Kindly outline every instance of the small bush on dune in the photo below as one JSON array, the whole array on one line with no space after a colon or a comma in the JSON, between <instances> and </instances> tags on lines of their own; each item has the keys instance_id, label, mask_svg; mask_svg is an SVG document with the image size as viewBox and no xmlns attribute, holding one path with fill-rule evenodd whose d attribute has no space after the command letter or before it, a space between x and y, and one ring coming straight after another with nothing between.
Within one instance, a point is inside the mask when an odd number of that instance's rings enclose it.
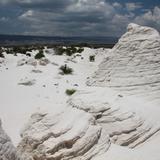
<instances>
[{"instance_id":1,"label":"small bush on dune","mask_svg":"<svg viewBox=\"0 0 160 160\"><path fill-rule=\"evenodd\" d=\"M6 54L15 54L13 52L13 48L6 48L5 50Z\"/></svg>"},{"instance_id":2,"label":"small bush on dune","mask_svg":"<svg viewBox=\"0 0 160 160\"><path fill-rule=\"evenodd\" d=\"M46 56L43 54L43 50L40 50L39 53L38 53L35 55L35 59L40 59Z\"/></svg>"},{"instance_id":3,"label":"small bush on dune","mask_svg":"<svg viewBox=\"0 0 160 160\"><path fill-rule=\"evenodd\" d=\"M78 54L79 53L82 53L84 50L84 48L81 48L81 47L77 49Z\"/></svg>"},{"instance_id":4,"label":"small bush on dune","mask_svg":"<svg viewBox=\"0 0 160 160\"><path fill-rule=\"evenodd\" d=\"M31 57L31 54L30 53L26 53L26 56Z\"/></svg>"},{"instance_id":5,"label":"small bush on dune","mask_svg":"<svg viewBox=\"0 0 160 160\"><path fill-rule=\"evenodd\" d=\"M3 50L4 49L0 48L0 56L1 58L5 58L5 56L3 54Z\"/></svg>"},{"instance_id":6,"label":"small bush on dune","mask_svg":"<svg viewBox=\"0 0 160 160\"><path fill-rule=\"evenodd\" d=\"M18 53L22 54L26 54L27 50L28 52L29 50L27 46L14 46L11 51L13 54L17 54Z\"/></svg>"},{"instance_id":7,"label":"small bush on dune","mask_svg":"<svg viewBox=\"0 0 160 160\"><path fill-rule=\"evenodd\" d=\"M74 94L76 91L75 89L68 89L65 91L66 95L70 96Z\"/></svg>"},{"instance_id":8,"label":"small bush on dune","mask_svg":"<svg viewBox=\"0 0 160 160\"><path fill-rule=\"evenodd\" d=\"M65 51L66 50L62 47L55 47L54 50L56 55L63 55Z\"/></svg>"},{"instance_id":9,"label":"small bush on dune","mask_svg":"<svg viewBox=\"0 0 160 160\"><path fill-rule=\"evenodd\" d=\"M90 62L94 62L95 60L95 55L91 55L90 57L89 55L89 60Z\"/></svg>"},{"instance_id":10,"label":"small bush on dune","mask_svg":"<svg viewBox=\"0 0 160 160\"><path fill-rule=\"evenodd\" d=\"M5 58L5 55L4 57L3 53L0 52L0 56L1 58Z\"/></svg>"},{"instance_id":11,"label":"small bush on dune","mask_svg":"<svg viewBox=\"0 0 160 160\"><path fill-rule=\"evenodd\" d=\"M69 46L66 50L66 55L71 56L76 53L80 53L81 52L77 52L80 50L73 46L70 47Z\"/></svg>"},{"instance_id":12,"label":"small bush on dune","mask_svg":"<svg viewBox=\"0 0 160 160\"><path fill-rule=\"evenodd\" d=\"M13 46L15 47L7 48L5 50L7 54L12 54L17 55L17 53L24 54L26 54L27 51L29 51L27 47L23 46Z\"/></svg>"},{"instance_id":13,"label":"small bush on dune","mask_svg":"<svg viewBox=\"0 0 160 160\"><path fill-rule=\"evenodd\" d=\"M57 55L63 55L64 53L69 56L71 56L76 53L80 53L84 51L84 49L80 47L77 49L76 47L72 46L70 47L65 47L67 48L60 47L56 47L54 48L56 56Z\"/></svg>"},{"instance_id":14,"label":"small bush on dune","mask_svg":"<svg viewBox=\"0 0 160 160\"><path fill-rule=\"evenodd\" d=\"M69 67L65 64L66 65L63 65L59 68L61 72L59 73L63 75L68 74L72 74L73 73L73 69Z\"/></svg>"},{"instance_id":15,"label":"small bush on dune","mask_svg":"<svg viewBox=\"0 0 160 160\"><path fill-rule=\"evenodd\" d=\"M66 54L66 55L70 56L74 54L75 53L73 53L71 48L67 48L65 52Z\"/></svg>"}]
</instances>

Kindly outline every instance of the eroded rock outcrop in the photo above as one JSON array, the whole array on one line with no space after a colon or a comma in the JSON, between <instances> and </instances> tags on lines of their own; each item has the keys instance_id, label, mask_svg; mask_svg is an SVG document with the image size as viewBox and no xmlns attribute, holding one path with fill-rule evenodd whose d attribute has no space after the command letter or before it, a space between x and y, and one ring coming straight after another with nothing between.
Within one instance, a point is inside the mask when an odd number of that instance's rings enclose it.
<instances>
[{"instance_id":1,"label":"eroded rock outcrop","mask_svg":"<svg viewBox=\"0 0 160 160\"><path fill-rule=\"evenodd\" d=\"M109 136L109 138L111 142L122 146L126 146L130 148L134 148L140 144L141 144L147 140L153 135L159 131L160 131L160 126L154 126L147 121L144 117L142 117L137 113L127 107L125 107L121 104L125 104L126 99L118 94L112 95L112 99L110 99L110 97L109 92L104 89L99 88L99 90L95 89L90 90L92 91L87 90L87 93L86 91L82 91L69 100L68 102L71 107L76 108L80 110L82 110L94 116L96 120L96 124L100 125L105 131ZM129 104L129 101L127 105L131 105L132 107L131 101Z\"/></svg>"},{"instance_id":2,"label":"eroded rock outcrop","mask_svg":"<svg viewBox=\"0 0 160 160\"><path fill-rule=\"evenodd\" d=\"M114 95L109 95L112 93L104 88L92 88L91 90L87 88L86 91L78 92L68 101L67 106L64 111L56 114L49 113L42 114L38 113L33 115L21 135L22 136L22 140L18 147L19 152L25 157L36 160L84 160L96 159L96 157L107 152L111 143L113 143L130 148L134 148L140 144L142 144L155 134L160 131L160 125L152 125L147 118L130 107L134 105L126 99L126 95L139 95L148 96L155 100L160 100L160 87L160 37L157 31L148 27L144 27L134 24L129 24L127 33L122 36L122 37L113 49L109 52L108 56L99 67L99 69L91 79L86 83L91 86L104 86L116 91Z\"/></svg>"},{"instance_id":3,"label":"eroded rock outcrop","mask_svg":"<svg viewBox=\"0 0 160 160\"><path fill-rule=\"evenodd\" d=\"M38 160L52 159L59 160L66 160L79 159L88 160L107 151L110 145L110 141L108 136L100 125L97 125L94 117L90 114L78 109L69 107L69 108L60 113L56 114L36 114L32 115L30 121L23 131L21 135L22 136L22 140L18 147L19 152L23 155L24 159L27 158Z\"/></svg>"},{"instance_id":4,"label":"eroded rock outcrop","mask_svg":"<svg viewBox=\"0 0 160 160\"><path fill-rule=\"evenodd\" d=\"M1 120L0 122L0 160L19 160L19 158L17 156L16 150L12 143L10 139L7 135L2 128L1 124Z\"/></svg>"},{"instance_id":5,"label":"eroded rock outcrop","mask_svg":"<svg viewBox=\"0 0 160 160\"><path fill-rule=\"evenodd\" d=\"M154 29L149 27L145 27L134 24L129 24L128 30L120 39L113 49L109 53L107 58L99 65L99 69L87 83L90 86L102 86L111 87L120 91L122 91L128 94L139 94L152 97L154 99L160 99L160 36L158 32Z\"/></svg>"}]
</instances>

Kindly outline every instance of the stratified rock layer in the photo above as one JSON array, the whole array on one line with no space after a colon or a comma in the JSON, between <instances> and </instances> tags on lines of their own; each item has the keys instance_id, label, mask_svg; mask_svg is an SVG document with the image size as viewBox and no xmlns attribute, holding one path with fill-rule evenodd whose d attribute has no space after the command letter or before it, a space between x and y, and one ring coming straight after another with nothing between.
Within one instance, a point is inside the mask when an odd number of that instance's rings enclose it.
<instances>
[{"instance_id":1,"label":"stratified rock layer","mask_svg":"<svg viewBox=\"0 0 160 160\"><path fill-rule=\"evenodd\" d=\"M96 120L96 124L101 126L105 131L108 135L111 142L122 146L126 146L130 148L134 148L140 144L141 144L151 137L153 135L159 131L160 131L160 126L158 125L153 126L153 124L151 124L143 117L137 113L135 112L127 106L127 107L122 106L122 102L126 103L126 99L125 97L121 97L121 95L116 94L112 96L112 100L110 100L110 97L109 92L104 89L98 89L100 90L94 89L90 91L83 91L79 93L72 98L68 101L69 105L80 110L82 110L94 116ZM126 105L130 105L132 106L133 105L129 103Z\"/></svg>"},{"instance_id":2,"label":"stratified rock layer","mask_svg":"<svg viewBox=\"0 0 160 160\"><path fill-rule=\"evenodd\" d=\"M7 135L2 128L1 124L1 120L0 122L0 160L18 160L16 150L12 143L10 139Z\"/></svg>"},{"instance_id":3,"label":"stratified rock layer","mask_svg":"<svg viewBox=\"0 0 160 160\"><path fill-rule=\"evenodd\" d=\"M99 156L107 152L111 143L113 143L130 148L134 148L139 145L145 142L156 133L160 132L160 127L159 123L155 124L151 123L146 115L141 114L138 109L134 111L132 101L127 101L128 95L140 95L149 97L153 100L160 100L160 37L157 31L148 27L144 27L134 24L129 24L127 33L123 35L114 48L110 51L108 56L99 67L99 69L91 79L86 83L91 86L105 86L111 88L110 91L106 88L98 88L92 87L76 94L68 101L67 106L64 111L56 114L48 113L39 113L32 115L30 121L21 134L22 140L18 147L19 152L25 159L38 160L88 160L95 159ZM115 94L109 95L113 93L113 89L116 89ZM121 94L123 90L127 95Z\"/></svg>"},{"instance_id":4,"label":"stratified rock layer","mask_svg":"<svg viewBox=\"0 0 160 160\"><path fill-rule=\"evenodd\" d=\"M102 86L111 87L118 90L123 91L128 94L140 94L151 97L154 99L160 99L160 36L158 32L153 28L145 27L134 24L129 24L127 32L121 37L119 41L115 46L110 52L105 60L99 65L99 69L87 83L90 86Z\"/></svg>"},{"instance_id":5,"label":"stratified rock layer","mask_svg":"<svg viewBox=\"0 0 160 160\"><path fill-rule=\"evenodd\" d=\"M108 149L110 145L110 141L108 136L105 132L100 125L97 125L94 117L90 114L85 112L78 109L69 107L69 108L60 113L54 115L52 114L36 114L32 115L31 120L25 128L21 135L23 139L19 145L18 149L22 156L27 159L44 160L54 159L57 160L66 160L79 159L88 160L100 154L105 153Z\"/></svg>"}]
</instances>

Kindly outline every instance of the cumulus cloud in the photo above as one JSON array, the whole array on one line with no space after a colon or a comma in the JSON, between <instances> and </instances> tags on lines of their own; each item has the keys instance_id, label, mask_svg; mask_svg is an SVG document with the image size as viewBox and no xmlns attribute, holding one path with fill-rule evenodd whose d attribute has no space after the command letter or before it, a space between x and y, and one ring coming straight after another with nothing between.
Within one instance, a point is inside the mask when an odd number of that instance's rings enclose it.
<instances>
[{"instance_id":1,"label":"cumulus cloud","mask_svg":"<svg viewBox=\"0 0 160 160\"><path fill-rule=\"evenodd\" d=\"M29 22L32 29L30 30L36 30L39 34L41 29L42 31L46 30L46 35L50 30L50 34L54 34L69 35L71 36L76 34L77 35L84 35L82 36L90 35L94 33L94 35L100 35L100 34L104 35L104 33L101 33L103 28L104 32L106 32L107 26L107 21L113 17L115 12L115 9L111 4L107 3L103 0L77 0L76 2L68 4L67 7L63 8L63 12L56 12L49 10L36 10L32 8L32 10L28 10L21 15L19 16L19 20L23 21L25 23Z\"/></svg>"},{"instance_id":2,"label":"cumulus cloud","mask_svg":"<svg viewBox=\"0 0 160 160\"><path fill-rule=\"evenodd\" d=\"M140 3L126 3L125 5L127 10L129 11L133 11L137 9L142 8L142 4Z\"/></svg>"},{"instance_id":3,"label":"cumulus cloud","mask_svg":"<svg viewBox=\"0 0 160 160\"><path fill-rule=\"evenodd\" d=\"M134 21L136 22L134 23L138 23L138 24L151 26L155 28L160 31L160 8L156 6L153 10L150 10L145 13L141 15L136 17Z\"/></svg>"},{"instance_id":4,"label":"cumulus cloud","mask_svg":"<svg viewBox=\"0 0 160 160\"><path fill-rule=\"evenodd\" d=\"M0 21L3 22L7 22L8 20L8 18L6 17L0 17Z\"/></svg>"},{"instance_id":5,"label":"cumulus cloud","mask_svg":"<svg viewBox=\"0 0 160 160\"><path fill-rule=\"evenodd\" d=\"M0 0L0 3L7 7L1 7L3 5L0 5L0 14L4 12L6 13L0 17L8 17L11 19L6 22L11 23L15 25L14 29L19 28L17 30L17 34L31 34L55 36L55 35L68 36L120 36L125 30L127 25L131 22L135 22L141 24L149 24L150 26L154 23L157 27L160 26L159 22L159 8L155 7L153 11L143 8L142 4L138 3L122 3L117 0L117 1L112 2L112 0ZM11 27L14 26L9 24L8 26L2 30L8 30L12 31ZM137 10L141 10L139 9L143 9L143 14L137 14Z\"/></svg>"},{"instance_id":6,"label":"cumulus cloud","mask_svg":"<svg viewBox=\"0 0 160 160\"><path fill-rule=\"evenodd\" d=\"M113 7L120 9L123 7L122 4L118 3L119 2L115 2L111 5L113 5Z\"/></svg>"}]
</instances>

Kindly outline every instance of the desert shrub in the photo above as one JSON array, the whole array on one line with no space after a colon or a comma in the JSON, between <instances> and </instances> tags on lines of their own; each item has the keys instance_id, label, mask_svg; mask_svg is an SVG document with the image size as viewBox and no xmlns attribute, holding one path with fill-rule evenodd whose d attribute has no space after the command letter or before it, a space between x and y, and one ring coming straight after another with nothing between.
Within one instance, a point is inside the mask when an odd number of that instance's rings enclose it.
<instances>
[{"instance_id":1,"label":"desert shrub","mask_svg":"<svg viewBox=\"0 0 160 160\"><path fill-rule=\"evenodd\" d=\"M31 53L26 53L26 56L31 57Z\"/></svg>"},{"instance_id":2,"label":"desert shrub","mask_svg":"<svg viewBox=\"0 0 160 160\"><path fill-rule=\"evenodd\" d=\"M54 50L56 55L63 55L64 53L69 56L71 56L76 53L80 53L84 51L85 50L81 47L80 46L77 50L77 48L73 46L64 48L59 46L60 47L55 47Z\"/></svg>"},{"instance_id":3,"label":"desert shrub","mask_svg":"<svg viewBox=\"0 0 160 160\"><path fill-rule=\"evenodd\" d=\"M15 55L17 53L26 54L27 50L27 48L26 47L16 46L12 48L12 51Z\"/></svg>"},{"instance_id":4,"label":"desert shrub","mask_svg":"<svg viewBox=\"0 0 160 160\"><path fill-rule=\"evenodd\" d=\"M63 75L66 74L72 74L73 70L73 69L69 67L65 64L66 65L63 65L59 68L61 72L59 73Z\"/></svg>"},{"instance_id":5,"label":"desert shrub","mask_svg":"<svg viewBox=\"0 0 160 160\"><path fill-rule=\"evenodd\" d=\"M6 48L5 51L7 54L15 54L13 52L13 48Z\"/></svg>"},{"instance_id":6,"label":"desert shrub","mask_svg":"<svg viewBox=\"0 0 160 160\"><path fill-rule=\"evenodd\" d=\"M95 55L91 55L90 57L89 55L89 60L90 62L94 62L95 60Z\"/></svg>"},{"instance_id":7,"label":"desert shrub","mask_svg":"<svg viewBox=\"0 0 160 160\"><path fill-rule=\"evenodd\" d=\"M55 47L54 50L56 55L63 55L65 53L65 49L62 47Z\"/></svg>"},{"instance_id":8,"label":"desert shrub","mask_svg":"<svg viewBox=\"0 0 160 160\"><path fill-rule=\"evenodd\" d=\"M40 50L39 53L38 53L35 55L35 59L40 59L46 56L43 54L43 50Z\"/></svg>"},{"instance_id":9,"label":"desert shrub","mask_svg":"<svg viewBox=\"0 0 160 160\"><path fill-rule=\"evenodd\" d=\"M65 94L66 92L66 95L70 96L74 94L76 91L75 89L66 89Z\"/></svg>"},{"instance_id":10,"label":"desert shrub","mask_svg":"<svg viewBox=\"0 0 160 160\"><path fill-rule=\"evenodd\" d=\"M71 48L67 48L66 51L65 50L66 55L70 56L73 55L72 49Z\"/></svg>"},{"instance_id":11,"label":"desert shrub","mask_svg":"<svg viewBox=\"0 0 160 160\"><path fill-rule=\"evenodd\" d=\"M0 52L0 56L1 58L5 58L3 54L3 53Z\"/></svg>"},{"instance_id":12,"label":"desert shrub","mask_svg":"<svg viewBox=\"0 0 160 160\"><path fill-rule=\"evenodd\" d=\"M6 48L5 50L7 54L12 54L16 55L17 53L24 54L26 55L28 50L29 51L31 52L32 50L32 48L25 46L13 46L15 47Z\"/></svg>"},{"instance_id":13,"label":"desert shrub","mask_svg":"<svg viewBox=\"0 0 160 160\"><path fill-rule=\"evenodd\" d=\"M84 50L84 48L81 48L81 47L77 49L78 54L79 53L82 53Z\"/></svg>"},{"instance_id":14,"label":"desert shrub","mask_svg":"<svg viewBox=\"0 0 160 160\"><path fill-rule=\"evenodd\" d=\"M65 51L66 55L71 56L76 53L78 52L76 51L78 51L76 47L72 46L67 48L66 49L66 53Z\"/></svg>"}]
</instances>

